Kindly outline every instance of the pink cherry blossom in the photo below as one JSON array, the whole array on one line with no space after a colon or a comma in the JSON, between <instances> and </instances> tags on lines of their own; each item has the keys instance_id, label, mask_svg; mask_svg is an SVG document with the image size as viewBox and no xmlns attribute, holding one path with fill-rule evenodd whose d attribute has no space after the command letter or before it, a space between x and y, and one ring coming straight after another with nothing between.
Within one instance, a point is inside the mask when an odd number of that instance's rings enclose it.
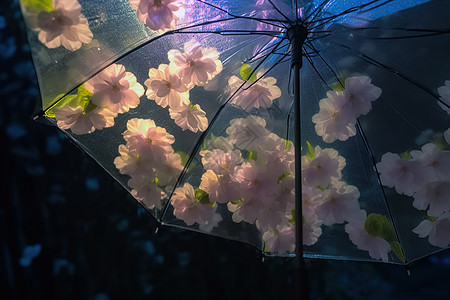
<instances>
[{"instance_id":1,"label":"pink cherry blossom","mask_svg":"<svg viewBox=\"0 0 450 300\"><path fill-rule=\"evenodd\" d=\"M182 83L180 78L176 75L169 72L168 64L160 64L158 69L152 68L149 71L149 78L144 82L147 87L146 95L148 99L155 100L156 103L162 107L166 107L168 105L172 108L176 108L182 105L189 105L189 96L188 87Z\"/></svg>"},{"instance_id":2,"label":"pink cherry blossom","mask_svg":"<svg viewBox=\"0 0 450 300\"><path fill-rule=\"evenodd\" d=\"M285 254L292 253L295 249L295 226L290 226L284 225L286 226L277 226L276 229L270 229L263 234L262 238L265 243L265 247L269 252L281 254Z\"/></svg>"},{"instance_id":3,"label":"pink cherry blossom","mask_svg":"<svg viewBox=\"0 0 450 300\"><path fill-rule=\"evenodd\" d=\"M359 190L355 186L347 185L342 182L340 182L333 185L333 187L324 191L315 210L316 215L323 223L325 225L329 226L335 224L339 224L349 220L353 214L357 214L360 210L360 208L358 200L360 195Z\"/></svg>"},{"instance_id":4,"label":"pink cherry blossom","mask_svg":"<svg viewBox=\"0 0 450 300\"><path fill-rule=\"evenodd\" d=\"M327 94L327 98L321 99L319 103L320 111L312 117L312 121L316 124L315 129L317 134L322 137L325 142L331 143L337 140L345 141L350 137L356 135L356 127L355 129L356 118L352 110L352 106L348 101L344 93L339 91L329 91Z\"/></svg>"},{"instance_id":5,"label":"pink cherry blossom","mask_svg":"<svg viewBox=\"0 0 450 300\"><path fill-rule=\"evenodd\" d=\"M248 223L253 224L260 215L262 210L264 209L266 204L262 198L254 195L248 194L245 199L241 199L238 203L228 202L227 205L229 211L233 213L232 220L237 223L244 221Z\"/></svg>"},{"instance_id":6,"label":"pink cherry blossom","mask_svg":"<svg viewBox=\"0 0 450 300\"><path fill-rule=\"evenodd\" d=\"M31 15L30 21L32 30L38 32L38 37L39 41L49 48L55 48L62 46L71 51L79 50L83 43L87 44L91 42L93 35L89 27L88 21L81 12L81 6L77 0L52 0L53 10L49 11L43 10L37 15Z\"/></svg>"},{"instance_id":7,"label":"pink cherry blossom","mask_svg":"<svg viewBox=\"0 0 450 300\"><path fill-rule=\"evenodd\" d=\"M277 177L275 177L263 166L259 165L251 160L245 162L240 165L235 167L234 172L231 177L231 180L236 182L240 184L242 191L245 191L245 195L249 197L268 198L272 198L275 194L277 189L276 184Z\"/></svg>"},{"instance_id":8,"label":"pink cherry blossom","mask_svg":"<svg viewBox=\"0 0 450 300\"><path fill-rule=\"evenodd\" d=\"M430 207L429 212L431 216L437 216L441 214L450 210L450 181L435 181L437 182L432 182L425 185L417 191L414 195L414 199L413 206L420 210L426 210L428 206Z\"/></svg>"},{"instance_id":9,"label":"pink cherry blossom","mask_svg":"<svg viewBox=\"0 0 450 300\"><path fill-rule=\"evenodd\" d=\"M201 176L201 182L199 188L203 190L208 193L211 200L212 201L224 204L233 201L239 201L242 197L242 191L239 191L240 187L239 183L230 180L230 176L226 175L222 175L218 176L212 170L208 170Z\"/></svg>"},{"instance_id":10,"label":"pink cherry blossom","mask_svg":"<svg viewBox=\"0 0 450 300\"><path fill-rule=\"evenodd\" d=\"M188 105L182 104L179 107L169 108L170 117L174 120L177 125L182 128L183 131L187 129L195 133L199 131L201 132L206 130L208 126L208 120L206 117L206 113L201 109L200 105L196 104L189 103Z\"/></svg>"},{"instance_id":11,"label":"pink cherry blossom","mask_svg":"<svg viewBox=\"0 0 450 300\"><path fill-rule=\"evenodd\" d=\"M372 108L371 102L377 100L380 96L382 92L380 88L373 85L370 78L366 76L357 76L355 77L350 77L345 80L345 87L344 94L348 101L351 105L351 109L355 117L369 113Z\"/></svg>"},{"instance_id":12,"label":"pink cherry blossom","mask_svg":"<svg viewBox=\"0 0 450 300\"><path fill-rule=\"evenodd\" d=\"M175 139L171 134L167 133L166 129L156 126L154 121L150 119L144 119L132 118L127 123L127 129L123 134L124 139L127 141L127 146L129 149L134 151L145 159L149 159L156 164L165 162L167 154L173 153L173 149L171 146Z\"/></svg>"},{"instance_id":13,"label":"pink cherry blossom","mask_svg":"<svg viewBox=\"0 0 450 300\"><path fill-rule=\"evenodd\" d=\"M337 151L331 148L321 149L318 145L315 148L315 157L310 161L305 155L302 159L302 171L303 181L305 185L314 187L318 186L325 188L334 180L340 179L342 175L341 172L344 167L345 167L346 163L345 159L339 155Z\"/></svg>"},{"instance_id":14,"label":"pink cherry blossom","mask_svg":"<svg viewBox=\"0 0 450 300\"><path fill-rule=\"evenodd\" d=\"M242 107L244 110L249 111L260 108L267 108L271 106L273 101L281 96L281 90L275 85L277 81L274 77L262 77L262 71L257 75L259 79L255 82L247 81L246 83L241 79L236 76L232 76L228 81L228 84L231 90L231 94L235 94L231 100L231 103Z\"/></svg>"},{"instance_id":15,"label":"pink cherry blossom","mask_svg":"<svg viewBox=\"0 0 450 300\"><path fill-rule=\"evenodd\" d=\"M226 133L229 135L229 139L231 143L235 144L239 149L245 149L249 151L253 151L258 149L260 140L268 135L269 131L265 129L266 123L263 118L251 115L244 119L242 118L237 118L230 121L230 126L226 129Z\"/></svg>"},{"instance_id":16,"label":"pink cherry blossom","mask_svg":"<svg viewBox=\"0 0 450 300\"><path fill-rule=\"evenodd\" d=\"M243 162L243 159L240 151L238 150L231 151L225 152L219 149L214 149L211 154L206 157L202 157L202 163L205 169L206 170L210 170L214 171L218 175L228 175L233 173L235 166Z\"/></svg>"},{"instance_id":17,"label":"pink cherry blossom","mask_svg":"<svg viewBox=\"0 0 450 300\"><path fill-rule=\"evenodd\" d=\"M321 224L322 226L322 221L318 218L316 214L308 210L303 210L302 228L303 242L304 245L311 246L315 244L318 240L322 233Z\"/></svg>"},{"instance_id":18,"label":"pink cherry blossom","mask_svg":"<svg viewBox=\"0 0 450 300\"><path fill-rule=\"evenodd\" d=\"M411 151L411 155L415 160L420 161L423 166L421 169L421 174L423 175L425 182L430 182L436 180L446 180L450 181L450 151L440 150L434 143L429 143L422 146L422 151L416 151L418 150Z\"/></svg>"},{"instance_id":19,"label":"pink cherry blossom","mask_svg":"<svg viewBox=\"0 0 450 300\"><path fill-rule=\"evenodd\" d=\"M164 186L175 183L176 179L183 169L183 165L182 164L180 155L177 153L172 153L168 152L164 160L158 163L152 162L152 166L156 168L157 175L158 179L158 186Z\"/></svg>"},{"instance_id":20,"label":"pink cherry blossom","mask_svg":"<svg viewBox=\"0 0 450 300\"><path fill-rule=\"evenodd\" d=\"M66 105L62 107L55 107L53 110L55 117L57 121L57 125L62 129L71 129L72 133L79 135L84 134L93 133L96 129L100 130L104 128L113 126L115 114L109 110L100 108L96 108L87 112L80 105L75 108L68 105Z\"/></svg>"},{"instance_id":21,"label":"pink cherry blossom","mask_svg":"<svg viewBox=\"0 0 450 300\"><path fill-rule=\"evenodd\" d=\"M365 222L367 215L365 210L361 210L356 214L354 214L349 223L345 225L345 230L348 234L351 241L356 245L358 249L368 251L370 256L375 259L380 259L386 262L388 261L388 254L391 250L391 246L387 241L380 237L370 235L365 229Z\"/></svg>"},{"instance_id":22,"label":"pink cherry blossom","mask_svg":"<svg viewBox=\"0 0 450 300\"><path fill-rule=\"evenodd\" d=\"M396 193L412 196L425 182L423 173L423 168L420 162L416 160L407 160L403 159L397 154L388 152L388 153L383 154L381 162L377 163L377 168L380 174L380 178L383 185L390 187L395 187Z\"/></svg>"},{"instance_id":23,"label":"pink cherry blossom","mask_svg":"<svg viewBox=\"0 0 450 300\"><path fill-rule=\"evenodd\" d=\"M133 9L137 10L137 16L140 22L144 24L153 30L157 31L161 31L169 29L174 29L178 20L184 17L185 12L184 5L186 0L129 0L130 4Z\"/></svg>"},{"instance_id":24,"label":"pink cherry blossom","mask_svg":"<svg viewBox=\"0 0 450 300\"><path fill-rule=\"evenodd\" d=\"M112 64L101 72L86 82L85 86L88 91L92 93L92 102L100 107L105 107L114 112L124 113L129 111L130 108L134 108L138 106L140 102L139 98L144 94L144 89L142 85L138 83L134 74L130 72L127 72L124 66L119 64Z\"/></svg>"},{"instance_id":25,"label":"pink cherry blossom","mask_svg":"<svg viewBox=\"0 0 450 300\"><path fill-rule=\"evenodd\" d=\"M195 223L202 225L206 225L213 220L214 214L214 210L212 206L208 204L203 204L197 201L195 197L194 189L189 183L185 183L183 187L180 187L176 189L173 196L172 195L171 203L174 208L173 214L179 219L182 220L189 226L193 225Z\"/></svg>"},{"instance_id":26,"label":"pink cherry blossom","mask_svg":"<svg viewBox=\"0 0 450 300\"><path fill-rule=\"evenodd\" d=\"M153 208L162 209L162 200L165 196L165 194L155 183L155 178L148 173L148 176L144 175L136 176L132 177L128 182L128 187L132 188L131 195L149 209L155 209Z\"/></svg>"},{"instance_id":27,"label":"pink cherry blossom","mask_svg":"<svg viewBox=\"0 0 450 300\"><path fill-rule=\"evenodd\" d=\"M288 219L285 212L286 208L286 204L276 199L266 199L265 204L260 211L256 221L256 225L259 230L263 232L270 228L274 228L278 225L289 225Z\"/></svg>"},{"instance_id":28,"label":"pink cherry blossom","mask_svg":"<svg viewBox=\"0 0 450 300\"><path fill-rule=\"evenodd\" d=\"M221 62L219 59L219 53L216 48L209 47L203 48L200 43L194 40L190 40L184 44L184 53L181 53L179 50L173 49L168 52L168 58L170 62L169 67L170 72L179 76L184 84L189 85L198 85L203 84L212 79L216 75L221 72L223 67Z\"/></svg>"},{"instance_id":29,"label":"pink cherry blossom","mask_svg":"<svg viewBox=\"0 0 450 300\"><path fill-rule=\"evenodd\" d=\"M118 149L120 155L114 159L114 164L121 174L126 174L132 176L140 176L145 174L149 175L153 173L153 170L151 162L145 160L133 150L128 149L125 145L120 145Z\"/></svg>"},{"instance_id":30,"label":"pink cherry blossom","mask_svg":"<svg viewBox=\"0 0 450 300\"><path fill-rule=\"evenodd\" d=\"M448 247L450 244L450 212L447 212L437 217L431 217L426 220L422 221L417 227L413 229L413 232L417 234L422 238L428 237L428 240L431 245L442 248Z\"/></svg>"},{"instance_id":31,"label":"pink cherry blossom","mask_svg":"<svg viewBox=\"0 0 450 300\"><path fill-rule=\"evenodd\" d=\"M295 166L295 155L294 146L292 142L284 140L275 134L269 133L267 136L260 140L258 152L258 158L263 161L267 164L267 169L276 174L279 174L279 176L287 172L294 172Z\"/></svg>"},{"instance_id":32,"label":"pink cherry blossom","mask_svg":"<svg viewBox=\"0 0 450 300\"><path fill-rule=\"evenodd\" d=\"M440 100L450 106L450 80L446 80L445 83L445 85L438 88L438 92L440 96ZM438 102L438 103L442 109L444 109L449 115L450 113L450 108L449 108L441 103L442 102Z\"/></svg>"}]
</instances>

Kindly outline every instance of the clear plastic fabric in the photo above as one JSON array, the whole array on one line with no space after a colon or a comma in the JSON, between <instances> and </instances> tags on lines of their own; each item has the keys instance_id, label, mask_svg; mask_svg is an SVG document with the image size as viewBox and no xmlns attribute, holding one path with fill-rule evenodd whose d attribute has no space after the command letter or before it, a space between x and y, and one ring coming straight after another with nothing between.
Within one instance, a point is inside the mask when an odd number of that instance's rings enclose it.
<instances>
[{"instance_id":1,"label":"clear plastic fabric","mask_svg":"<svg viewBox=\"0 0 450 300\"><path fill-rule=\"evenodd\" d=\"M448 52L450 40L447 18L450 4L445 0L389 1L377 0L325 1L250 0L239 1L165 0L78 1L74 0L25 0L22 7L29 29L29 38L42 96L42 117L59 127L119 182L164 225L175 226L252 244L268 255L293 255L295 246L294 219L294 153L297 142L302 150L303 214L304 255L308 257L381 261L405 264L450 245L450 85ZM301 106L302 142L294 141L291 53L286 30L295 23L306 26L308 35L303 47L303 66L301 70Z\"/></svg>"}]
</instances>

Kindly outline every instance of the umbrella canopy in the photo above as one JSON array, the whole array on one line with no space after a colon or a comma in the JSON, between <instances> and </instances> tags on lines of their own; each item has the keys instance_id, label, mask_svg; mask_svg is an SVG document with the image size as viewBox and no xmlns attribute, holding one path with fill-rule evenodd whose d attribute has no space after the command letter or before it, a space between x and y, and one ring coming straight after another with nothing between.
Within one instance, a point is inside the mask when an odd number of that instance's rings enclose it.
<instances>
[{"instance_id":1,"label":"umbrella canopy","mask_svg":"<svg viewBox=\"0 0 450 300\"><path fill-rule=\"evenodd\" d=\"M249 0L241 1L167 0L130 0L97 2L70 0L22 0L22 7L29 29L29 37L42 95L42 112L37 115L60 128L114 177L163 224L194 230L252 244L268 255L291 255L302 243L304 256L340 259L375 260L397 263L407 263L450 245L450 88L448 48L450 44L450 25L446 18L450 5L446 0L388 1L380 0L322 1ZM303 210L295 200L295 194L303 203Z\"/></svg>"}]
</instances>

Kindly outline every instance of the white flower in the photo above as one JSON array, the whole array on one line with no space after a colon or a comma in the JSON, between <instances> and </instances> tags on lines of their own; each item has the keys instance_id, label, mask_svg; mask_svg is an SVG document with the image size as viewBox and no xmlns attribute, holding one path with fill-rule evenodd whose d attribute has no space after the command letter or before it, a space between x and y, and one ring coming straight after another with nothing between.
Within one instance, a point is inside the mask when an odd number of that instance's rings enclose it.
<instances>
[{"instance_id":1,"label":"white flower","mask_svg":"<svg viewBox=\"0 0 450 300\"><path fill-rule=\"evenodd\" d=\"M139 98L144 94L144 89L142 85L138 83L134 74L130 72L127 72L124 66L119 64L112 64L101 72L89 80L84 84L87 90L92 93L92 102L100 107L105 107L114 112L124 113L129 111L130 108L134 108L138 106L140 102Z\"/></svg>"},{"instance_id":2,"label":"white flower","mask_svg":"<svg viewBox=\"0 0 450 300\"><path fill-rule=\"evenodd\" d=\"M355 77L350 77L345 80L345 87L344 94L348 101L351 105L351 109L355 117L369 113L372 107L370 102L377 100L380 96L382 92L380 88L373 85L370 78L366 76L357 76Z\"/></svg>"},{"instance_id":3,"label":"white flower","mask_svg":"<svg viewBox=\"0 0 450 300\"><path fill-rule=\"evenodd\" d=\"M194 40L190 40L184 44L184 53L181 53L179 50L173 49L168 52L168 58L170 62L169 67L170 72L179 76L184 84L189 86L203 84L215 77L219 73L221 72L223 67L221 62L219 59L219 53L216 48L209 47L205 48L201 47L201 44Z\"/></svg>"},{"instance_id":4,"label":"white flower","mask_svg":"<svg viewBox=\"0 0 450 300\"><path fill-rule=\"evenodd\" d=\"M397 154L388 152L388 153L383 154L381 162L377 163L377 168L380 174L380 178L383 185L390 187L395 187L397 193L411 196L421 187L424 182L422 173L423 169L419 161L413 160L407 160L403 159Z\"/></svg>"},{"instance_id":5,"label":"white flower","mask_svg":"<svg viewBox=\"0 0 450 300\"><path fill-rule=\"evenodd\" d=\"M430 217L426 220L422 221L417 227L413 229L413 232L417 234L422 238L428 237L429 243L434 246L444 248L450 246L450 212L446 212L438 217Z\"/></svg>"},{"instance_id":6,"label":"white flower","mask_svg":"<svg viewBox=\"0 0 450 300\"><path fill-rule=\"evenodd\" d=\"M341 170L345 167L346 163L345 159L339 155L337 151L331 148L321 149L319 146L315 146L315 156L313 160L309 161L305 155L302 159L302 171L303 181L305 185L314 187L318 186L325 188L334 180L342 178Z\"/></svg>"},{"instance_id":7,"label":"white flower","mask_svg":"<svg viewBox=\"0 0 450 300\"><path fill-rule=\"evenodd\" d=\"M195 197L194 189L189 183L185 183L183 187L180 187L175 190L171 200L171 203L174 208L173 214L179 219L182 220L189 226L193 225L195 223L202 225L206 225L213 221L214 214L214 210L212 206L208 204L203 204L197 201Z\"/></svg>"},{"instance_id":8,"label":"white flower","mask_svg":"<svg viewBox=\"0 0 450 300\"><path fill-rule=\"evenodd\" d=\"M285 226L277 226L276 229L270 229L263 234L262 238L265 243L265 248L270 252L274 253L283 254L292 253L295 249L295 227L291 226Z\"/></svg>"},{"instance_id":9,"label":"white flower","mask_svg":"<svg viewBox=\"0 0 450 300\"><path fill-rule=\"evenodd\" d=\"M312 121L316 124L315 129L317 134L322 137L325 142L331 143L337 140L345 141L350 137L356 135L356 127L355 129L356 118L352 110L352 107L343 92L337 91L329 91L327 94L327 98L321 99L319 103L320 111L312 117Z\"/></svg>"},{"instance_id":10,"label":"white flower","mask_svg":"<svg viewBox=\"0 0 450 300\"><path fill-rule=\"evenodd\" d=\"M55 107L53 110L55 117L57 121L57 125L62 129L71 129L72 133L79 135L84 134L91 133L96 130L100 130L106 127L110 127L114 125L114 121L115 113L112 112L106 109L96 108L87 112L80 106L74 108L69 105L66 105L62 107Z\"/></svg>"},{"instance_id":11,"label":"white flower","mask_svg":"<svg viewBox=\"0 0 450 300\"><path fill-rule=\"evenodd\" d=\"M347 225L345 225L345 230L348 234L351 241L356 245L358 249L368 251L370 256L375 259L380 259L386 262L388 261L388 254L391 250L391 246L387 241L380 237L370 235L365 229L365 222L367 215L365 210L361 210L361 211L354 215Z\"/></svg>"},{"instance_id":12,"label":"white flower","mask_svg":"<svg viewBox=\"0 0 450 300\"><path fill-rule=\"evenodd\" d=\"M318 219L322 221L324 225L330 226L336 223L339 224L349 220L353 214L357 214L360 210L358 199L360 195L359 191L355 186L347 185L343 182L335 183L332 188L325 190L319 200L320 204L316 206L315 211Z\"/></svg>"},{"instance_id":13,"label":"white flower","mask_svg":"<svg viewBox=\"0 0 450 300\"><path fill-rule=\"evenodd\" d=\"M429 204L429 213L433 216L437 216L441 214L450 210L450 181L435 181L427 184L418 190L414 195L414 199L413 206L420 210L426 210Z\"/></svg>"},{"instance_id":14,"label":"white flower","mask_svg":"<svg viewBox=\"0 0 450 300\"><path fill-rule=\"evenodd\" d=\"M62 45L65 48L71 51L79 50L83 43L87 44L91 42L93 35L89 27L88 21L81 12L81 6L77 0L51 0L54 10L50 11L43 10L36 16L31 16L32 29L38 32L38 37L39 41L49 48L56 48Z\"/></svg>"},{"instance_id":15,"label":"white flower","mask_svg":"<svg viewBox=\"0 0 450 300\"><path fill-rule=\"evenodd\" d=\"M188 105L183 104L177 107L169 108L170 117L174 120L177 125L182 128L183 131L187 129L195 133L199 131L205 131L208 126L208 120L206 117L206 113L201 109L200 105L196 104L189 103Z\"/></svg>"},{"instance_id":16,"label":"white flower","mask_svg":"<svg viewBox=\"0 0 450 300\"><path fill-rule=\"evenodd\" d=\"M178 107L181 105L189 105L189 96L188 87L182 83L180 78L176 75L169 72L168 64L160 64L158 69L152 68L149 71L149 78L144 82L147 87L146 95L148 99L152 99L159 105L164 108L168 105L172 108Z\"/></svg>"},{"instance_id":17,"label":"white flower","mask_svg":"<svg viewBox=\"0 0 450 300\"><path fill-rule=\"evenodd\" d=\"M265 127L266 123L263 118L251 115L244 119L242 118L237 118L230 121L230 126L225 130L229 137L230 142L235 144L238 148L243 149L250 151L257 150L259 145L259 141L263 138L267 136L269 132Z\"/></svg>"},{"instance_id":18,"label":"white flower","mask_svg":"<svg viewBox=\"0 0 450 300\"><path fill-rule=\"evenodd\" d=\"M232 76L228 81L231 91L231 95L238 91L231 100L231 103L240 106L246 111L250 111L254 108L267 108L271 106L273 101L281 96L281 90L275 85L277 81L274 77L262 77L262 71L257 75L258 79L256 82L247 81L244 85L244 81L236 76Z\"/></svg>"},{"instance_id":19,"label":"white flower","mask_svg":"<svg viewBox=\"0 0 450 300\"><path fill-rule=\"evenodd\" d=\"M450 106L450 80L446 80L445 82L445 86L443 86L438 88L438 92L440 96L440 100ZM437 103L440 105L449 115L450 113L450 108L449 108L440 102Z\"/></svg>"}]
</instances>

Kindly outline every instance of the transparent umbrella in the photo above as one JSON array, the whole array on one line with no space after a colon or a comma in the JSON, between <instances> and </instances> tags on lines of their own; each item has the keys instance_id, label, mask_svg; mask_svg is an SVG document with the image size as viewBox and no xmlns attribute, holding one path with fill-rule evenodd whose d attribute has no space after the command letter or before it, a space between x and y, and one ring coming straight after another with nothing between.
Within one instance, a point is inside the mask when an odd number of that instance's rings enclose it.
<instances>
[{"instance_id":1,"label":"transparent umbrella","mask_svg":"<svg viewBox=\"0 0 450 300\"><path fill-rule=\"evenodd\" d=\"M128 0L104 1L60 0L21 0L22 8L27 25L33 57L41 89L42 109L35 118L55 125L91 156L161 223L251 244L267 255L376 261L406 264L450 245L450 83L448 50L450 45L449 2L444 0L351 0L347 1L229 0Z\"/></svg>"}]
</instances>

